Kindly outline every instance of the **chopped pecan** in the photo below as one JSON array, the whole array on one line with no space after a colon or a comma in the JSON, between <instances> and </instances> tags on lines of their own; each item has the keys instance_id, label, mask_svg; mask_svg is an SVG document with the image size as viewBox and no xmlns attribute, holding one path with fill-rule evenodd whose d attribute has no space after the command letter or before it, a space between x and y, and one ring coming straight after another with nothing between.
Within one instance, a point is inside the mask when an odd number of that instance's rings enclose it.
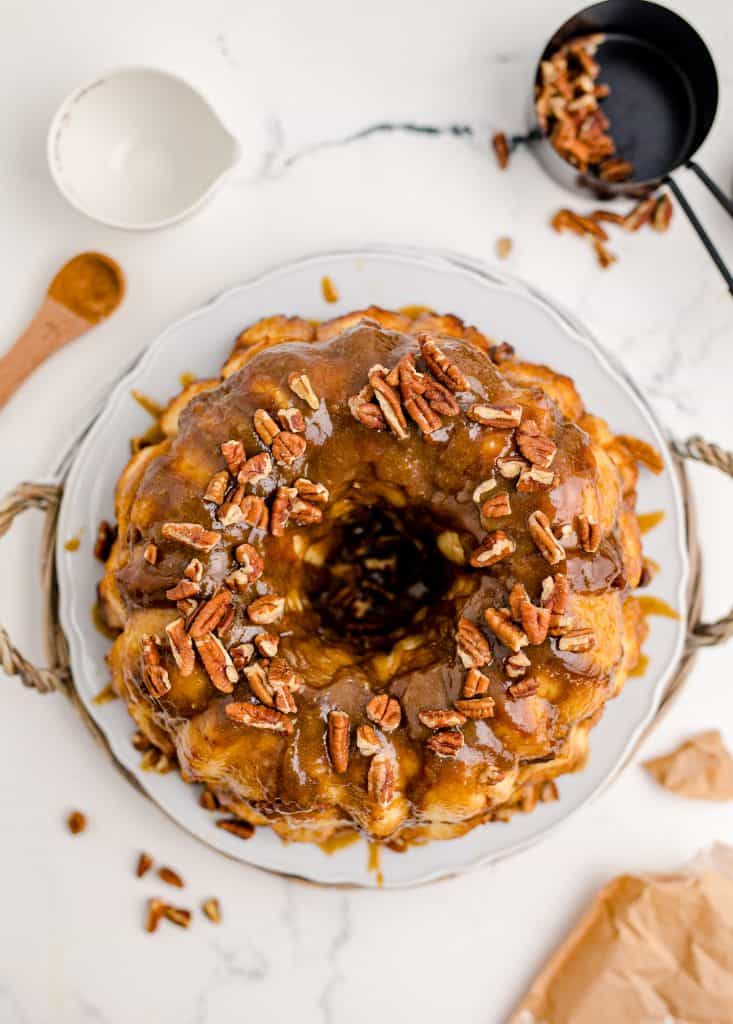
<instances>
[{"instance_id":1,"label":"chopped pecan","mask_svg":"<svg viewBox=\"0 0 733 1024\"><path fill-rule=\"evenodd\" d=\"M218 506L223 502L229 482L229 472L226 470L221 470L213 475L209 481L205 492L203 496L204 500L213 502Z\"/></svg>"},{"instance_id":2,"label":"chopped pecan","mask_svg":"<svg viewBox=\"0 0 733 1024\"><path fill-rule=\"evenodd\" d=\"M216 630L222 620L227 614L232 605L232 597L230 591L221 588L207 601L201 605L188 629L192 639L198 639Z\"/></svg>"},{"instance_id":3,"label":"chopped pecan","mask_svg":"<svg viewBox=\"0 0 733 1024\"><path fill-rule=\"evenodd\" d=\"M359 751L364 757L369 757L377 753L382 748L377 734L372 726L368 723L364 723L357 728L356 735L356 744Z\"/></svg>"},{"instance_id":4,"label":"chopped pecan","mask_svg":"<svg viewBox=\"0 0 733 1024\"><path fill-rule=\"evenodd\" d=\"M508 678L513 680L522 678L530 667L531 665L530 659L525 655L523 651L519 651L506 657L503 664L505 673Z\"/></svg>"},{"instance_id":5,"label":"chopped pecan","mask_svg":"<svg viewBox=\"0 0 733 1024\"><path fill-rule=\"evenodd\" d=\"M295 488L291 487L279 486L272 505L271 526L271 531L272 535L278 537L283 535L290 517L293 502L297 497L298 492Z\"/></svg>"},{"instance_id":6,"label":"chopped pecan","mask_svg":"<svg viewBox=\"0 0 733 1024\"><path fill-rule=\"evenodd\" d=\"M491 142L500 170L504 170L508 166L510 155L510 150L507 138L505 132L496 132L492 137Z\"/></svg>"},{"instance_id":7,"label":"chopped pecan","mask_svg":"<svg viewBox=\"0 0 733 1024\"><path fill-rule=\"evenodd\" d=\"M187 677L192 673L195 662L195 653L191 639L186 631L184 618L179 617L166 626L166 632L173 657L182 676Z\"/></svg>"},{"instance_id":8,"label":"chopped pecan","mask_svg":"<svg viewBox=\"0 0 733 1024\"><path fill-rule=\"evenodd\" d=\"M307 444L303 437L289 431L281 431L275 438L272 443L272 452L274 459L280 465L288 467L293 465L298 459L302 457L306 450Z\"/></svg>"},{"instance_id":9,"label":"chopped pecan","mask_svg":"<svg viewBox=\"0 0 733 1024\"><path fill-rule=\"evenodd\" d=\"M547 489L555 485L555 473L551 470L544 470L535 465L530 466L525 466L520 472L516 487L518 492L534 492Z\"/></svg>"},{"instance_id":10,"label":"chopped pecan","mask_svg":"<svg viewBox=\"0 0 733 1024\"><path fill-rule=\"evenodd\" d=\"M155 543L151 541L145 547L143 553L143 558L149 565L156 565L159 554L159 550Z\"/></svg>"},{"instance_id":11,"label":"chopped pecan","mask_svg":"<svg viewBox=\"0 0 733 1024\"><path fill-rule=\"evenodd\" d=\"M530 463L546 470L551 466L558 447L548 438L542 434L534 421L525 421L517 433L516 439L517 445L521 453Z\"/></svg>"},{"instance_id":12,"label":"chopped pecan","mask_svg":"<svg viewBox=\"0 0 733 1024\"><path fill-rule=\"evenodd\" d=\"M328 490L323 484L301 477L294 480L294 486L299 496L305 500L318 505L325 505L329 502L330 495Z\"/></svg>"},{"instance_id":13,"label":"chopped pecan","mask_svg":"<svg viewBox=\"0 0 733 1024\"><path fill-rule=\"evenodd\" d=\"M280 429L272 417L269 412L259 407L255 412L253 418L253 425L256 432L263 444L269 447L273 442L280 432Z\"/></svg>"},{"instance_id":14,"label":"chopped pecan","mask_svg":"<svg viewBox=\"0 0 733 1024\"><path fill-rule=\"evenodd\" d=\"M209 552L217 545L220 539L220 534L204 528L200 524L183 522L169 522L162 525L161 534L165 539L180 543L194 549Z\"/></svg>"},{"instance_id":15,"label":"chopped pecan","mask_svg":"<svg viewBox=\"0 0 733 1024\"><path fill-rule=\"evenodd\" d=\"M221 913L219 901L215 898L210 898L202 902L202 911L212 923L219 924L221 921Z\"/></svg>"},{"instance_id":16,"label":"chopped pecan","mask_svg":"<svg viewBox=\"0 0 733 1024\"><path fill-rule=\"evenodd\" d=\"M467 414L470 419L482 425L489 426L499 429L512 429L520 425L523 410L520 405L513 403L496 404L478 403L470 407Z\"/></svg>"},{"instance_id":17,"label":"chopped pecan","mask_svg":"<svg viewBox=\"0 0 733 1024\"><path fill-rule=\"evenodd\" d=\"M309 377L304 371L289 373L288 380L288 384L290 388L296 395L307 403L312 410L316 411L319 407L320 401L311 384Z\"/></svg>"},{"instance_id":18,"label":"chopped pecan","mask_svg":"<svg viewBox=\"0 0 733 1024\"><path fill-rule=\"evenodd\" d=\"M283 429L293 433L303 433L307 427L302 413L294 407L289 407L277 410L277 417Z\"/></svg>"},{"instance_id":19,"label":"chopped pecan","mask_svg":"<svg viewBox=\"0 0 733 1024\"><path fill-rule=\"evenodd\" d=\"M540 553L550 565L554 565L565 559L565 551L553 534L549 520L545 513L540 510L535 510L528 518L528 527L531 536Z\"/></svg>"},{"instance_id":20,"label":"chopped pecan","mask_svg":"<svg viewBox=\"0 0 733 1024\"><path fill-rule=\"evenodd\" d=\"M212 633L209 633L194 639L196 649L210 679L215 688L223 693L232 693L233 685L239 679L239 674L228 652L219 638Z\"/></svg>"},{"instance_id":21,"label":"chopped pecan","mask_svg":"<svg viewBox=\"0 0 733 1024\"><path fill-rule=\"evenodd\" d=\"M262 497L251 495L246 495L242 500L240 506L244 523L253 528L263 530L267 530L269 519L269 511Z\"/></svg>"},{"instance_id":22,"label":"chopped pecan","mask_svg":"<svg viewBox=\"0 0 733 1024\"><path fill-rule=\"evenodd\" d=\"M517 699L532 696L536 694L539 688L539 682L533 677L527 676L511 684L508 688L508 692L512 697Z\"/></svg>"},{"instance_id":23,"label":"chopped pecan","mask_svg":"<svg viewBox=\"0 0 733 1024\"><path fill-rule=\"evenodd\" d=\"M418 714L418 718L423 725L432 730L460 727L465 723L466 717L460 710L452 709L423 709Z\"/></svg>"},{"instance_id":24,"label":"chopped pecan","mask_svg":"<svg viewBox=\"0 0 733 1024\"><path fill-rule=\"evenodd\" d=\"M267 632L263 632L254 637L254 644L259 654L266 658L274 658L277 654L279 646L279 636Z\"/></svg>"},{"instance_id":25,"label":"chopped pecan","mask_svg":"<svg viewBox=\"0 0 733 1024\"><path fill-rule=\"evenodd\" d=\"M162 663L160 643L157 637L149 634L144 634L140 640L144 682L150 693L157 697L162 697L172 688L168 672Z\"/></svg>"},{"instance_id":26,"label":"chopped pecan","mask_svg":"<svg viewBox=\"0 0 733 1024\"><path fill-rule=\"evenodd\" d=\"M579 513L576 518L576 532L580 546L585 552L592 553L596 552L600 544L601 536L600 525L594 517L584 513Z\"/></svg>"},{"instance_id":27,"label":"chopped pecan","mask_svg":"<svg viewBox=\"0 0 733 1024\"><path fill-rule=\"evenodd\" d=\"M103 562L105 562L109 556L113 544L116 537L117 530L111 526L109 522L105 520L101 520L99 524L93 550L94 557Z\"/></svg>"},{"instance_id":28,"label":"chopped pecan","mask_svg":"<svg viewBox=\"0 0 733 1024\"><path fill-rule=\"evenodd\" d=\"M555 231L562 233L568 230L580 236L589 235L601 241L607 240L608 236L602 227L593 218L580 215L566 208L557 211L550 222Z\"/></svg>"},{"instance_id":29,"label":"chopped pecan","mask_svg":"<svg viewBox=\"0 0 733 1024\"><path fill-rule=\"evenodd\" d=\"M243 522L244 516L240 503L244 496L242 486L233 491L229 499L220 505L216 513L216 518L225 527Z\"/></svg>"},{"instance_id":30,"label":"chopped pecan","mask_svg":"<svg viewBox=\"0 0 733 1024\"><path fill-rule=\"evenodd\" d=\"M165 904L159 899L152 898L147 900L147 908L145 929L148 933L152 933L156 931L160 920L163 916L165 908Z\"/></svg>"},{"instance_id":31,"label":"chopped pecan","mask_svg":"<svg viewBox=\"0 0 733 1024\"><path fill-rule=\"evenodd\" d=\"M492 660L492 655L490 646L479 627L463 616L459 621L456 635L457 653L464 667L469 668L480 668L490 664Z\"/></svg>"},{"instance_id":32,"label":"chopped pecan","mask_svg":"<svg viewBox=\"0 0 733 1024\"><path fill-rule=\"evenodd\" d=\"M392 732L399 726L401 719L401 707L399 701L385 692L374 696L367 704L366 711L368 717L385 732Z\"/></svg>"},{"instance_id":33,"label":"chopped pecan","mask_svg":"<svg viewBox=\"0 0 733 1024\"><path fill-rule=\"evenodd\" d=\"M592 628L581 627L568 630L568 631L558 638L557 645L559 650L577 653L586 652L590 650L595 646L596 640L595 634Z\"/></svg>"},{"instance_id":34,"label":"chopped pecan","mask_svg":"<svg viewBox=\"0 0 733 1024\"><path fill-rule=\"evenodd\" d=\"M369 795L381 806L387 806L393 801L396 777L394 759L389 751L379 751L371 759L367 777L367 786Z\"/></svg>"},{"instance_id":35,"label":"chopped pecan","mask_svg":"<svg viewBox=\"0 0 733 1024\"><path fill-rule=\"evenodd\" d=\"M67 819L67 825L72 835L77 835L84 831L86 827L87 821L86 815L82 811L75 810L70 813Z\"/></svg>"},{"instance_id":36,"label":"chopped pecan","mask_svg":"<svg viewBox=\"0 0 733 1024\"><path fill-rule=\"evenodd\" d=\"M225 712L228 718L237 723L264 730L284 734L291 734L294 728L292 720L276 709L265 705L244 701L242 702L232 702L226 705Z\"/></svg>"},{"instance_id":37,"label":"chopped pecan","mask_svg":"<svg viewBox=\"0 0 733 1024\"><path fill-rule=\"evenodd\" d=\"M145 852L141 852L138 858L135 871L136 877L140 878L147 874L153 864L153 858Z\"/></svg>"},{"instance_id":38,"label":"chopped pecan","mask_svg":"<svg viewBox=\"0 0 733 1024\"><path fill-rule=\"evenodd\" d=\"M178 888L184 888L184 882L180 874L173 869L167 866L161 866L157 873L159 878L165 883Z\"/></svg>"},{"instance_id":39,"label":"chopped pecan","mask_svg":"<svg viewBox=\"0 0 733 1024\"><path fill-rule=\"evenodd\" d=\"M460 408L450 389L432 378L428 378L423 397L428 403L431 409L436 413L450 417L454 417L460 412Z\"/></svg>"},{"instance_id":40,"label":"chopped pecan","mask_svg":"<svg viewBox=\"0 0 733 1024\"><path fill-rule=\"evenodd\" d=\"M430 736L426 743L427 748L439 756L448 757L454 757L464 745L464 737L461 731L449 729L437 731Z\"/></svg>"},{"instance_id":41,"label":"chopped pecan","mask_svg":"<svg viewBox=\"0 0 733 1024\"><path fill-rule=\"evenodd\" d=\"M390 428L401 441L408 437L406 421L398 393L393 387L388 384L386 379L388 371L382 366L376 365L370 369L368 374L369 384L372 389L385 421Z\"/></svg>"},{"instance_id":42,"label":"chopped pecan","mask_svg":"<svg viewBox=\"0 0 733 1024\"><path fill-rule=\"evenodd\" d=\"M489 607L484 610L484 617L487 624L503 644L511 650L517 652L529 643L527 635L513 623L508 609L497 609Z\"/></svg>"},{"instance_id":43,"label":"chopped pecan","mask_svg":"<svg viewBox=\"0 0 733 1024\"><path fill-rule=\"evenodd\" d=\"M481 514L484 519L504 518L511 515L511 504L509 494L505 492L501 492L488 498L481 507Z\"/></svg>"},{"instance_id":44,"label":"chopped pecan","mask_svg":"<svg viewBox=\"0 0 733 1024\"><path fill-rule=\"evenodd\" d=\"M525 586L520 582L516 582L513 586L508 598L510 612L513 619L518 622L521 622L521 610L522 604L530 601L529 596Z\"/></svg>"},{"instance_id":45,"label":"chopped pecan","mask_svg":"<svg viewBox=\"0 0 733 1024\"><path fill-rule=\"evenodd\" d=\"M220 819L216 821L216 826L229 833L234 835L243 840L248 840L253 836L255 831L254 827L251 823L235 818L228 818L226 819ZM248 722L244 724L252 724L254 723Z\"/></svg>"},{"instance_id":46,"label":"chopped pecan","mask_svg":"<svg viewBox=\"0 0 733 1024\"><path fill-rule=\"evenodd\" d=\"M187 579L182 579L175 585L166 591L166 598L171 601L176 602L188 599L197 595L200 591L200 584L195 581Z\"/></svg>"},{"instance_id":47,"label":"chopped pecan","mask_svg":"<svg viewBox=\"0 0 733 1024\"><path fill-rule=\"evenodd\" d=\"M277 621L282 617L285 606L285 599L275 594L268 594L254 600L248 607L247 612L250 620L255 623L261 625L268 625Z\"/></svg>"},{"instance_id":48,"label":"chopped pecan","mask_svg":"<svg viewBox=\"0 0 733 1024\"><path fill-rule=\"evenodd\" d=\"M273 466L272 458L269 452L260 452L246 460L243 464L237 476L239 485L256 484L264 480L271 474Z\"/></svg>"},{"instance_id":49,"label":"chopped pecan","mask_svg":"<svg viewBox=\"0 0 733 1024\"><path fill-rule=\"evenodd\" d=\"M506 479L513 479L519 476L527 464L524 459L516 455L511 455L507 456L496 458L495 464L496 468L500 475Z\"/></svg>"},{"instance_id":50,"label":"chopped pecan","mask_svg":"<svg viewBox=\"0 0 733 1024\"><path fill-rule=\"evenodd\" d=\"M184 569L184 576L188 579L198 583L202 582L204 569L201 561L197 558L192 558L188 563Z\"/></svg>"},{"instance_id":51,"label":"chopped pecan","mask_svg":"<svg viewBox=\"0 0 733 1024\"><path fill-rule=\"evenodd\" d=\"M434 341L430 334L424 332L417 335L417 339L423 357L430 371L437 380L451 391L457 392L470 390L469 382L456 364L450 360Z\"/></svg>"},{"instance_id":52,"label":"chopped pecan","mask_svg":"<svg viewBox=\"0 0 733 1024\"><path fill-rule=\"evenodd\" d=\"M294 693L298 693L302 691L304 683L301 675L282 657L273 657L270 663L268 672L270 683L275 687L283 687Z\"/></svg>"},{"instance_id":53,"label":"chopped pecan","mask_svg":"<svg viewBox=\"0 0 733 1024\"><path fill-rule=\"evenodd\" d=\"M220 450L226 462L228 471L234 476L236 476L244 461L245 457L245 453L243 445L241 441L232 439L221 444Z\"/></svg>"},{"instance_id":54,"label":"chopped pecan","mask_svg":"<svg viewBox=\"0 0 733 1024\"><path fill-rule=\"evenodd\" d=\"M297 525L304 526L320 523L323 518L323 511L318 505L300 498L295 498L290 508L290 514L289 518Z\"/></svg>"},{"instance_id":55,"label":"chopped pecan","mask_svg":"<svg viewBox=\"0 0 733 1024\"><path fill-rule=\"evenodd\" d=\"M459 699L455 701L455 706L457 710L468 718L473 719L484 719L493 717L495 709L495 701L491 696L485 695L475 697L468 699Z\"/></svg>"},{"instance_id":56,"label":"chopped pecan","mask_svg":"<svg viewBox=\"0 0 733 1024\"><path fill-rule=\"evenodd\" d=\"M654 209L656 201L654 197L648 197L640 202L633 209L624 219L624 225L625 229L631 232L636 232L646 223L651 219Z\"/></svg>"},{"instance_id":57,"label":"chopped pecan","mask_svg":"<svg viewBox=\"0 0 733 1024\"><path fill-rule=\"evenodd\" d=\"M386 421L378 404L372 401L375 391L367 384L358 394L348 399L348 406L353 417L370 429L384 430L387 426Z\"/></svg>"},{"instance_id":58,"label":"chopped pecan","mask_svg":"<svg viewBox=\"0 0 733 1024\"><path fill-rule=\"evenodd\" d=\"M487 693L490 682L489 678L478 669L471 667L465 677L462 690L462 696L467 699Z\"/></svg>"},{"instance_id":59,"label":"chopped pecan","mask_svg":"<svg viewBox=\"0 0 733 1024\"><path fill-rule=\"evenodd\" d=\"M350 719L348 714L342 711L333 709L328 713L327 740L328 751L334 769L338 774L347 771L349 755Z\"/></svg>"},{"instance_id":60,"label":"chopped pecan","mask_svg":"<svg viewBox=\"0 0 733 1024\"><path fill-rule=\"evenodd\" d=\"M240 672L250 662L254 652L254 646L250 643L239 643L230 648L230 654L234 667Z\"/></svg>"},{"instance_id":61,"label":"chopped pecan","mask_svg":"<svg viewBox=\"0 0 733 1024\"><path fill-rule=\"evenodd\" d=\"M234 554L237 561L241 569L246 575L248 582L252 582L261 577L264 571L264 559L254 547L248 543L242 543L236 547Z\"/></svg>"},{"instance_id":62,"label":"chopped pecan","mask_svg":"<svg viewBox=\"0 0 733 1024\"><path fill-rule=\"evenodd\" d=\"M651 224L655 231L664 232L668 230L673 214L673 207L671 199L667 193L664 193L657 198L651 217Z\"/></svg>"},{"instance_id":63,"label":"chopped pecan","mask_svg":"<svg viewBox=\"0 0 733 1024\"><path fill-rule=\"evenodd\" d=\"M482 542L473 552L470 559L470 565L479 568L487 568L501 561L516 551L516 543L503 530L496 530L486 536Z\"/></svg>"},{"instance_id":64,"label":"chopped pecan","mask_svg":"<svg viewBox=\"0 0 733 1024\"><path fill-rule=\"evenodd\" d=\"M484 499L496 486L496 481L492 478L488 478L477 485L472 494L472 499L476 504L481 504Z\"/></svg>"}]
</instances>

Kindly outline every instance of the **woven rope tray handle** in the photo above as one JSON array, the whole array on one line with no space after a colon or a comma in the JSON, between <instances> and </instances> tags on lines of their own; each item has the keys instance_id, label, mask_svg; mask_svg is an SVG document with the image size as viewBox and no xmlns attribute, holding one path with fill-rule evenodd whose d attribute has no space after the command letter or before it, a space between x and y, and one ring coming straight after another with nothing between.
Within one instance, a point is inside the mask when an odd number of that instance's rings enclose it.
<instances>
[{"instance_id":1,"label":"woven rope tray handle","mask_svg":"<svg viewBox=\"0 0 733 1024\"><path fill-rule=\"evenodd\" d=\"M46 513L41 545L41 581L44 604L44 634L49 664L47 668L39 668L26 659L12 643L6 629L0 623L0 665L6 674L19 676L24 685L34 688L42 694L58 690L69 693L71 681L67 645L57 618L57 595L54 553L58 512L63 488L60 484L22 483L0 503L0 538L8 532L16 517L30 509L38 509Z\"/></svg>"},{"instance_id":2,"label":"woven rope tray handle","mask_svg":"<svg viewBox=\"0 0 733 1024\"><path fill-rule=\"evenodd\" d=\"M684 441L672 441L671 446L673 451L682 458L698 461L719 470L733 479L733 452L727 451L712 443L705 441L701 436L693 436ZM688 645L696 648L718 645L733 636L733 607L727 614L711 623L699 622L691 627L688 636Z\"/></svg>"}]
</instances>

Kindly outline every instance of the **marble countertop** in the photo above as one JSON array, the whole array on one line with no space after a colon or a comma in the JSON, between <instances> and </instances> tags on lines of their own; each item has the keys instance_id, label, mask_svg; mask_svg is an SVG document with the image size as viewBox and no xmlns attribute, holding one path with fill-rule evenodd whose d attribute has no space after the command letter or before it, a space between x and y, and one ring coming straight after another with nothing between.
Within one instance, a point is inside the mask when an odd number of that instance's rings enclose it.
<instances>
[{"instance_id":1,"label":"marble countertop","mask_svg":"<svg viewBox=\"0 0 733 1024\"><path fill-rule=\"evenodd\" d=\"M77 250L108 250L128 272L129 296L117 315L41 368L0 415L0 491L47 473L80 418L82 408L171 320L262 268L315 250L382 242L452 248L491 262L499 235L515 241L506 269L541 287L581 315L625 364L674 436L697 432L733 448L731 401L733 310L730 297L687 223L678 215L666 237L649 232L613 240L620 263L603 273L580 240L550 232L547 216L567 200L526 151L516 155L509 173L499 173L482 140L388 133L341 145L337 140L384 120L522 128L528 81L542 43L574 7L560 0L490 4L480 0L378 0L357 7L328 0L271 4L246 0L129 2L115 7L78 0L9 8L3 18L0 106L6 135L0 153L4 345L20 332L56 267ZM62 697L40 697L8 679L3 683L0 756L3 869L0 884L0 1020L5 1024L219 1024L247 1019L325 1024L407 1020L501 1022L592 893L614 873L675 868L713 840L733 840L733 807L686 802L654 787L637 763L702 728L720 727L733 747L733 647L703 651L685 689L623 775L605 794L545 842L504 863L451 881L402 892L328 891L264 874L223 859L188 837L118 776ZM53 188L44 159L45 134L53 111L70 88L108 67L147 62L184 74L210 97L246 149L241 175L193 219L166 231L142 236L101 228L70 209ZM40 525L29 516L2 545L0 619L23 650L41 659L36 560ZM719 615L732 599L731 483L697 467L692 471L706 568L705 611ZM725 69L733 31L733 6L720 0L671 5L691 18L711 45L721 76L722 105L700 162L728 190L733 179L733 152L727 127L733 117L733 76ZM192 907L211 894L222 902L224 920L218 928L199 916L189 932L167 927L151 938L142 931L143 902L161 887L132 875L140 848L180 870L189 883L179 902ZM733 225L694 179L679 175L715 240L733 263ZM65 829L64 816L77 805L89 815L89 830L75 839Z\"/></svg>"}]
</instances>

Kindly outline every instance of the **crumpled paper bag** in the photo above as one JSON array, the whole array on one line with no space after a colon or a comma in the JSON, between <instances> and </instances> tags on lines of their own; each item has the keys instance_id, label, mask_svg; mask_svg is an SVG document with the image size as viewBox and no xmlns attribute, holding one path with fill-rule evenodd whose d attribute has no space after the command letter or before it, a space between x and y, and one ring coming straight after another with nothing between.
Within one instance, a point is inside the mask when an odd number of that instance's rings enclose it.
<instances>
[{"instance_id":1,"label":"crumpled paper bag","mask_svg":"<svg viewBox=\"0 0 733 1024\"><path fill-rule=\"evenodd\" d=\"M715 729L694 735L670 754L644 762L644 768L664 787L680 795L703 800L718 801L733 800L733 758L725 746L720 732Z\"/></svg>"},{"instance_id":2,"label":"crumpled paper bag","mask_svg":"<svg viewBox=\"0 0 733 1024\"><path fill-rule=\"evenodd\" d=\"M511 1018L509 1024L733 1024L733 848L718 845L696 859L688 870L674 875L644 876L622 875L607 884L544 967Z\"/></svg>"}]
</instances>

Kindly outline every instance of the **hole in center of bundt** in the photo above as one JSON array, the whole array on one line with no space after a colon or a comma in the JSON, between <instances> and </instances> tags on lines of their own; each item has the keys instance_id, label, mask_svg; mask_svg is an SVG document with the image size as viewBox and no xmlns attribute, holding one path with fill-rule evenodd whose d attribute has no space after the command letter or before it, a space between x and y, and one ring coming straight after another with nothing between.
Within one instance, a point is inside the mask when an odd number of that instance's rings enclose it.
<instances>
[{"instance_id":1,"label":"hole in center of bundt","mask_svg":"<svg viewBox=\"0 0 733 1024\"><path fill-rule=\"evenodd\" d=\"M365 650L386 649L407 632L416 615L444 598L456 576L456 567L441 556L436 547L436 536L440 528L423 508L397 509L381 506L357 508L343 521L333 526L336 537L332 536L328 564L313 573L308 585L308 595L312 606L320 615L321 629L342 641L346 640Z\"/></svg>"}]
</instances>

